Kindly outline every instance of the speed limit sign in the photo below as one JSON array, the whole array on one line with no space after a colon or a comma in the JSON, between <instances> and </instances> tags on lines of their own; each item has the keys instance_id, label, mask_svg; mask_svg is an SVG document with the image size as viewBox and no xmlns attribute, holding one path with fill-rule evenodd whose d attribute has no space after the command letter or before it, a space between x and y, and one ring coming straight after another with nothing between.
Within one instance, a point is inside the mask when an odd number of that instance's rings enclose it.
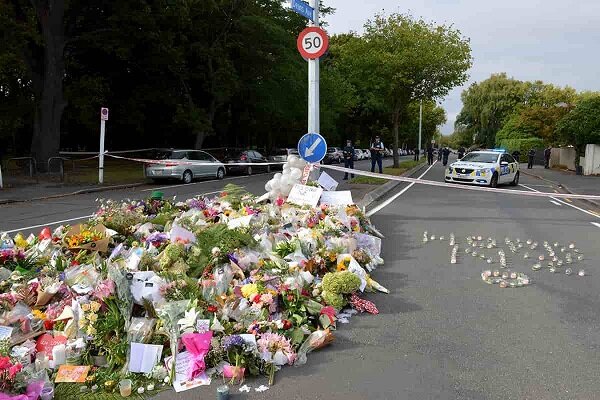
<instances>
[{"instance_id":1,"label":"speed limit sign","mask_svg":"<svg viewBox=\"0 0 600 400\"><path fill-rule=\"evenodd\" d=\"M297 44L298 50L303 57L309 59L317 59L324 55L328 48L329 42L328 36L323 29L316 27L309 27L301 32L297 40Z\"/></svg>"}]
</instances>

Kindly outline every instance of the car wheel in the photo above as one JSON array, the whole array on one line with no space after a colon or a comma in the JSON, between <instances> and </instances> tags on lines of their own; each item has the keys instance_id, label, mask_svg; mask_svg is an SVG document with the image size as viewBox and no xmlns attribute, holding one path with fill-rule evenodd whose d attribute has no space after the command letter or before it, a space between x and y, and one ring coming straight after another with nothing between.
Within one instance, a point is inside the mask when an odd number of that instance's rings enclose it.
<instances>
[{"instance_id":1,"label":"car wheel","mask_svg":"<svg viewBox=\"0 0 600 400\"><path fill-rule=\"evenodd\" d=\"M496 188L498 185L498 174L496 173L494 173L491 179L489 186L492 188Z\"/></svg>"},{"instance_id":2,"label":"car wheel","mask_svg":"<svg viewBox=\"0 0 600 400\"><path fill-rule=\"evenodd\" d=\"M248 176L252 175L252 166L248 166L246 172L246 173Z\"/></svg>"},{"instance_id":3,"label":"car wheel","mask_svg":"<svg viewBox=\"0 0 600 400\"><path fill-rule=\"evenodd\" d=\"M193 179L193 175L191 171L189 170L185 170L187 171L184 171L182 178L183 183L187 184L192 183Z\"/></svg>"},{"instance_id":4,"label":"car wheel","mask_svg":"<svg viewBox=\"0 0 600 400\"><path fill-rule=\"evenodd\" d=\"M511 183L512 186L517 186L519 183L520 174L521 173L517 172L512 182Z\"/></svg>"},{"instance_id":5,"label":"car wheel","mask_svg":"<svg viewBox=\"0 0 600 400\"><path fill-rule=\"evenodd\" d=\"M216 175L217 179L221 180L224 179L225 174L225 170L223 168L219 168Z\"/></svg>"}]
</instances>

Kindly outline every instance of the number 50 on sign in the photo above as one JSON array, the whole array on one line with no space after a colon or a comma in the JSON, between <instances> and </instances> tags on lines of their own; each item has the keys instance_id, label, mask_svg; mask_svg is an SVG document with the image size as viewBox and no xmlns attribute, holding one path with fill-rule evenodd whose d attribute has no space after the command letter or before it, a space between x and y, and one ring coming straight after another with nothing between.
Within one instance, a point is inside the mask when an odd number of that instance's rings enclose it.
<instances>
[{"instance_id":1,"label":"number 50 on sign","mask_svg":"<svg viewBox=\"0 0 600 400\"><path fill-rule=\"evenodd\" d=\"M323 29L316 27L309 27L302 31L299 36L297 42L298 50L303 57L309 59L317 59L324 55L328 48L329 42L328 36Z\"/></svg>"}]
</instances>

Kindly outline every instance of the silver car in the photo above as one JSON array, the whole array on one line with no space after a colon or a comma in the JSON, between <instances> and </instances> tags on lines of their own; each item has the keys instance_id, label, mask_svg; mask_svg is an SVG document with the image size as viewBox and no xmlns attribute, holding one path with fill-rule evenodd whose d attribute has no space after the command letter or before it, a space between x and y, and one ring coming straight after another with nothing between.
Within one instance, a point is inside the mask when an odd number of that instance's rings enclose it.
<instances>
[{"instance_id":1,"label":"silver car","mask_svg":"<svg viewBox=\"0 0 600 400\"><path fill-rule=\"evenodd\" d=\"M196 178L212 178L223 179L225 175L226 171L224 164L217 160L211 155L203 151L197 150L165 150L159 152L156 159L161 161L161 163L149 163L144 165L145 176L153 180L172 179L176 179L180 180L184 183L190 183Z\"/></svg>"}]
</instances>

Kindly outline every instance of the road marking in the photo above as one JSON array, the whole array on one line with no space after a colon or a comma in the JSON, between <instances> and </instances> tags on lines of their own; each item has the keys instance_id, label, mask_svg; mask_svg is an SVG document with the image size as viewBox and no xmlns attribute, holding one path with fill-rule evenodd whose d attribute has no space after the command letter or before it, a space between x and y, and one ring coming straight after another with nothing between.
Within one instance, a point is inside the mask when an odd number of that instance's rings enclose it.
<instances>
[{"instance_id":1,"label":"road marking","mask_svg":"<svg viewBox=\"0 0 600 400\"><path fill-rule=\"evenodd\" d=\"M600 223L595 222L591 222L591 224L599 228L600 228Z\"/></svg>"},{"instance_id":2,"label":"road marking","mask_svg":"<svg viewBox=\"0 0 600 400\"><path fill-rule=\"evenodd\" d=\"M550 202L558 206L562 206L563 205L553 200L550 200Z\"/></svg>"},{"instance_id":3,"label":"road marking","mask_svg":"<svg viewBox=\"0 0 600 400\"><path fill-rule=\"evenodd\" d=\"M26 230L30 230L30 229L42 227L51 226L64 223L83 219L88 218L90 218L95 215L93 214L84 216L68 219L58 221L50 222L42 224L26 227L16 229L7 231L0 231L2 233L4 233L8 234Z\"/></svg>"},{"instance_id":4,"label":"road marking","mask_svg":"<svg viewBox=\"0 0 600 400\"><path fill-rule=\"evenodd\" d=\"M572 203L572 200L568 198L565 198L565 202L566 201L570 203Z\"/></svg>"},{"instance_id":5,"label":"road marking","mask_svg":"<svg viewBox=\"0 0 600 400\"><path fill-rule=\"evenodd\" d=\"M378 206L373 209L367 213L367 217L369 217L373 215L379 211L387 206L396 199L403 194L414 185L415 185L415 182L412 182L398 193ZM432 165L428 167L426 171L417 178L417 180L419 180L431 170L431 169L437 162L436 160Z\"/></svg>"},{"instance_id":6,"label":"road marking","mask_svg":"<svg viewBox=\"0 0 600 400\"><path fill-rule=\"evenodd\" d=\"M557 202L568 206L590 215L600 219L600 216L596 214L576 206L574 204L570 204L573 202L568 203L556 198L552 197L551 198L551 199ZM536 192L541 192L528 186L523 184L519 184L519 186L525 187L527 189Z\"/></svg>"}]
</instances>

